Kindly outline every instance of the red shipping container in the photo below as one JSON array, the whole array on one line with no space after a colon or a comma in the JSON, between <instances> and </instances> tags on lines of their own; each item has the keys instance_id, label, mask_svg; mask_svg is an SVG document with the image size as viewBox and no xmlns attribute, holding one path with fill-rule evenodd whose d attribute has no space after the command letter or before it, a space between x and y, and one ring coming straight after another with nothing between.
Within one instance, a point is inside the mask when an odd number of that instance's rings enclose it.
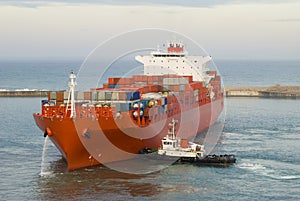
<instances>
[{"instance_id":1,"label":"red shipping container","mask_svg":"<svg viewBox=\"0 0 300 201\"><path fill-rule=\"evenodd\" d=\"M145 75L143 76L142 77L142 82L147 82L147 77L149 77Z\"/></svg>"},{"instance_id":2,"label":"red shipping container","mask_svg":"<svg viewBox=\"0 0 300 201\"><path fill-rule=\"evenodd\" d=\"M104 83L103 86L104 89L107 89L108 87L108 83Z\"/></svg>"},{"instance_id":3,"label":"red shipping container","mask_svg":"<svg viewBox=\"0 0 300 201\"><path fill-rule=\"evenodd\" d=\"M142 86L139 90L141 94L149 93L149 86L144 86L143 88Z\"/></svg>"},{"instance_id":4,"label":"red shipping container","mask_svg":"<svg viewBox=\"0 0 300 201\"><path fill-rule=\"evenodd\" d=\"M113 85L118 84L118 80L119 82L120 78L108 78L108 83L109 85Z\"/></svg>"},{"instance_id":5,"label":"red shipping container","mask_svg":"<svg viewBox=\"0 0 300 201\"><path fill-rule=\"evenodd\" d=\"M215 80L220 81L221 80L221 76L219 75L218 74L215 78Z\"/></svg>"},{"instance_id":6,"label":"red shipping container","mask_svg":"<svg viewBox=\"0 0 300 201\"><path fill-rule=\"evenodd\" d=\"M173 85L173 91L178 92L180 91L180 86L178 85Z\"/></svg>"},{"instance_id":7,"label":"red shipping container","mask_svg":"<svg viewBox=\"0 0 300 201\"><path fill-rule=\"evenodd\" d=\"M162 76L154 76L153 79L154 82L159 82L159 81ZM162 80L162 79L161 78L161 80Z\"/></svg>"},{"instance_id":8,"label":"red shipping container","mask_svg":"<svg viewBox=\"0 0 300 201\"><path fill-rule=\"evenodd\" d=\"M91 92L84 92L84 100L90 100L91 98Z\"/></svg>"},{"instance_id":9,"label":"red shipping container","mask_svg":"<svg viewBox=\"0 0 300 201\"><path fill-rule=\"evenodd\" d=\"M60 91L56 92L56 101L59 102L63 102L64 100L64 93L65 92Z\"/></svg>"},{"instance_id":10,"label":"red shipping container","mask_svg":"<svg viewBox=\"0 0 300 201\"><path fill-rule=\"evenodd\" d=\"M174 74L167 74L162 76L164 77L162 78L180 78L181 76Z\"/></svg>"},{"instance_id":11,"label":"red shipping container","mask_svg":"<svg viewBox=\"0 0 300 201\"><path fill-rule=\"evenodd\" d=\"M124 78L120 78L119 82L117 83L120 85L124 85L125 83L125 82Z\"/></svg>"},{"instance_id":12,"label":"red shipping container","mask_svg":"<svg viewBox=\"0 0 300 201\"><path fill-rule=\"evenodd\" d=\"M174 91L174 86L172 85L168 85L168 89L167 87L168 91Z\"/></svg>"},{"instance_id":13,"label":"red shipping container","mask_svg":"<svg viewBox=\"0 0 300 201\"><path fill-rule=\"evenodd\" d=\"M129 85L133 84L133 78L128 78L127 77L126 82L125 84Z\"/></svg>"},{"instance_id":14,"label":"red shipping container","mask_svg":"<svg viewBox=\"0 0 300 201\"><path fill-rule=\"evenodd\" d=\"M203 83L201 82L196 82L192 84L192 86L193 90L202 88L203 87Z\"/></svg>"},{"instance_id":15,"label":"red shipping container","mask_svg":"<svg viewBox=\"0 0 300 201\"><path fill-rule=\"evenodd\" d=\"M161 76L157 76L158 80L156 81L159 83L163 83L164 76L162 74Z\"/></svg>"},{"instance_id":16,"label":"red shipping container","mask_svg":"<svg viewBox=\"0 0 300 201\"><path fill-rule=\"evenodd\" d=\"M192 86L190 85L192 84L186 84L184 87L185 91L189 90L193 90Z\"/></svg>"},{"instance_id":17,"label":"red shipping container","mask_svg":"<svg viewBox=\"0 0 300 201\"><path fill-rule=\"evenodd\" d=\"M183 76L183 77L188 79L189 83L192 83L193 81L193 76Z\"/></svg>"},{"instance_id":18,"label":"red shipping container","mask_svg":"<svg viewBox=\"0 0 300 201\"><path fill-rule=\"evenodd\" d=\"M152 76L148 76L147 79L147 84L152 84L153 82L153 77Z\"/></svg>"},{"instance_id":19,"label":"red shipping container","mask_svg":"<svg viewBox=\"0 0 300 201\"><path fill-rule=\"evenodd\" d=\"M129 85L133 84L133 78L121 78L118 83L118 84L123 85Z\"/></svg>"},{"instance_id":20,"label":"red shipping container","mask_svg":"<svg viewBox=\"0 0 300 201\"><path fill-rule=\"evenodd\" d=\"M156 85L149 85L149 92L157 92L157 88Z\"/></svg>"},{"instance_id":21,"label":"red shipping container","mask_svg":"<svg viewBox=\"0 0 300 201\"><path fill-rule=\"evenodd\" d=\"M134 75L133 77L132 75L133 81L134 82L147 82L147 76L145 75Z\"/></svg>"},{"instance_id":22,"label":"red shipping container","mask_svg":"<svg viewBox=\"0 0 300 201\"><path fill-rule=\"evenodd\" d=\"M211 76L216 76L216 71L210 71L209 74Z\"/></svg>"}]
</instances>

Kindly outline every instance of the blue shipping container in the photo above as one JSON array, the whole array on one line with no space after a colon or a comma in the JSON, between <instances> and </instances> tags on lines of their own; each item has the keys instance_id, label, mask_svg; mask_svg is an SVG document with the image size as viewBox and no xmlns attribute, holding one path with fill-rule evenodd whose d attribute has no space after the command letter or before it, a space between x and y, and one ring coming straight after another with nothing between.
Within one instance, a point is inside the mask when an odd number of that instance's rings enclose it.
<instances>
[{"instance_id":1,"label":"blue shipping container","mask_svg":"<svg viewBox=\"0 0 300 201\"><path fill-rule=\"evenodd\" d=\"M136 100L140 98L140 93L137 91L133 92L126 92L126 100Z\"/></svg>"},{"instance_id":2,"label":"blue shipping container","mask_svg":"<svg viewBox=\"0 0 300 201\"><path fill-rule=\"evenodd\" d=\"M47 104L49 104L49 101L47 100L42 100L41 103L42 101L42 105Z\"/></svg>"},{"instance_id":3,"label":"blue shipping container","mask_svg":"<svg viewBox=\"0 0 300 201\"><path fill-rule=\"evenodd\" d=\"M109 83L108 88L118 88L120 86L116 84L117 85L110 84Z\"/></svg>"},{"instance_id":4,"label":"blue shipping container","mask_svg":"<svg viewBox=\"0 0 300 201\"><path fill-rule=\"evenodd\" d=\"M140 98L140 92L139 91L135 91L134 93L133 91L133 100L136 100Z\"/></svg>"}]
</instances>

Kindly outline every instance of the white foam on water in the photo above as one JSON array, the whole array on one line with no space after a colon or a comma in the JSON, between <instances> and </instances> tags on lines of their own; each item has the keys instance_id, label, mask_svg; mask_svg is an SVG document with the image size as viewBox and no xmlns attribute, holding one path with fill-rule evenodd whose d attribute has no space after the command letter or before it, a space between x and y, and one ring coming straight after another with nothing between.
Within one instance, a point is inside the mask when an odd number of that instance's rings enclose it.
<instances>
[{"instance_id":1,"label":"white foam on water","mask_svg":"<svg viewBox=\"0 0 300 201\"><path fill-rule=\"evenodd\" d=\"M271 134L278 133L278 131L274 130L263 129L249 128L251 129L246 129L245 132L248 133L255 134L259 136L263 136L267 134Z\"/></svg>"},{"instance_id":2,"label":"white foam on water","mask_svg":"<svg viewBox=\"0 0 300 201\"><path fill-rule=\"evenodd\" d=\"M239 168L244 169L255 171L258 172L256 171L266 170L266 166L265 168L263 165L255 163L242 163L238 165Z\"/></svg>"},{"instance_id":3,"label":"white foam on water","mask_svg":"<svg viewBox=\"0 0 300 201\"><path fill-rule=\"evenodd\" d=\"M298 131L300 131L300 127L298 126L294 128L293 129L293 130Z\"/></svg>"},{"instance_id":4,"label":"white foam on water","mask_svg":"<svg viewBox=\"0 0 300 201\"><path fill-rule=\"evenodd\" d=\"M279 172L280 173L276 173L267 175L264 175L274 179L279 180L291 180L300 179L300 175L283 175L283 174Z\"/></svg>"},{"instance_id":5,"label":"white foam on water","mask_svg":"<svg viewBox=\"0 0 300 201\"><path fill-rule=\"evenodd\" d=\"M45 177L43 176L48 176L52 174L52 172L47 170L46 161L46 156L47 148L48 136L46 136L44 140L44 142L42 154L41 167L40 176Z\"/></svg>"},{"instance_id":6,"label":"white foam on water","mask_svg":"<svg viewBox=\"0 0 300 201\"><path fill-rule=\"evenodd\" d=\"M287 180L300 179L300 174L294 172L290 172L293 174L287 173L287 169L274 169L271 167L269 167L259 163L253 163L245 162L238 165L237 166L242 169L248 170L256 174L278 180Z\"/></svg>"},{"instance_id":7,"label":"white foam on water","mask_svg":"<svg viewBox=\"0 0 300 201\"><path fill-rule=\"evenodd\" d=\"M223 132L223 135L226 137L239 137L243 135L244 134L239 133L229 132Z\"/></svg>"}]
</instances>

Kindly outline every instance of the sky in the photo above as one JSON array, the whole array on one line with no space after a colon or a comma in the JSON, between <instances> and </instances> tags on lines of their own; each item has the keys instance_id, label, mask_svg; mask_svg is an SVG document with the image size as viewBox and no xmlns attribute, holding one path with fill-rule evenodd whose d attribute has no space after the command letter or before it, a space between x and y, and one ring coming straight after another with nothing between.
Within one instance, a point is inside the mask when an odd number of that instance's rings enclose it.
<instances>
[{"instance_id":1,"label":"sky","mask_svg":"<svg viewBox=\"0 0 300 201\"><path fill-rule=\"evenodd\" d=\"M262 1L256 0L248 0L240 1L236 0L184 1L175 0L171 1L165 0L157 1L153 0L147 1L128 0L130 1L87 0L27 1L2 1L0 3L0 59L83 59L100 43L116 35L137 29L152 28L160 28L178 32L194 40L202 46L209 54L218 59L230 59L287 60L300 60L300 1L288 0L266 0Z\"/></svg>"}]
</instances>

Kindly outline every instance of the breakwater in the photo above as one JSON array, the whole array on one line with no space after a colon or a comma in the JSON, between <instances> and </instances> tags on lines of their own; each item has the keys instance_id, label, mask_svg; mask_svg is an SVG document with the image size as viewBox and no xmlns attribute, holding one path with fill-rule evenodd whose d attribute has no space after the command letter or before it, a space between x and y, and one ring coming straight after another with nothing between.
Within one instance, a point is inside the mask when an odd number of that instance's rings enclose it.
<instances>
[{"instance_id":1,"label":"breakwater","mask_svg":"<svg viewBox=\"0 0 300 201\"><path fill-rule=\"evenodd\" d=\"M300 86L288 86L274 85L276 86L264 87L243 86L239 87L235 86L231 86L225 87L225 91L226 97L260 97L281 98L300 98ZM28 90L24 91L16 90L8 90L6 91L0 91L0 97L47 97L49 91L43 90L42 91L38 90Z\"/></svg>"},{"instance_id":2,"label":"breakwater","mask_svg":"<svg viewBox=\"0 0 300 201\"><path fill-rule=\"evenodd\" d=\"M225 92L227 97L260 97L281 98L300 98L300 86L288 86L274 85L276 86L264 87L238 87L234 86L230 87L225 87Z\"/></svg>"},{"instance_id":3,"label":"breakwater","mask_svg":"<svg viewBox=\"0 0 300 201\"><path fill-rule=\"evenodd\" d=\"M28 90L24 91L14 90L8 90L4 91L0 91L0 97L47 97L48 93L48 91L42 90L43 91L37 90Z\"/></svg>"}]
</instances>

